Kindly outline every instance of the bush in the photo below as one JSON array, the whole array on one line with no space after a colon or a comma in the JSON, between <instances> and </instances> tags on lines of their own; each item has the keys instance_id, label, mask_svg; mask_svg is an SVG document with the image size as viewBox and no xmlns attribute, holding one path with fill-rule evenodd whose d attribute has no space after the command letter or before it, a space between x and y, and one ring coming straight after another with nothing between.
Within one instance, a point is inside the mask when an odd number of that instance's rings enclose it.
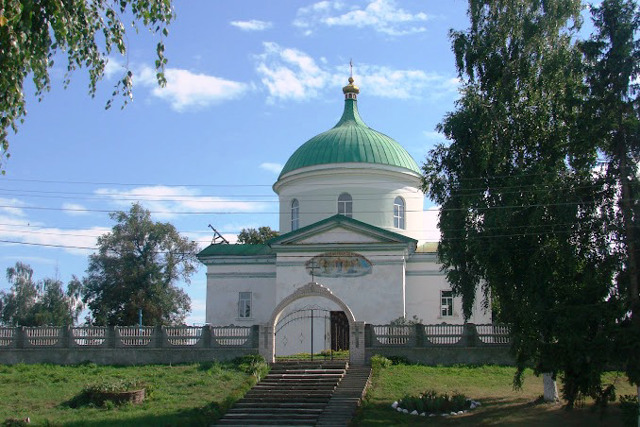
<instances>
[{"instance_id":1,"label":"bush","mask_svg":"<svg viewBox=\"0 0 640 427\"><path fill-rule=\"evenodd\" d=\"M388 357L391 361L393 365L409 365L412 363L411 362L407 357L398 355L393 355Z\"/></svg>"},{"instance_id":2,"label":"bush","mask_svg":"<svg viewBox=\"0 0 640 427\"><path fill-rule=\"evenodd\" d=\"M256 382L258 382L268 374L270 368L265 359L261 355L255 354L251 354L234 359L234 364L236 364L239 370L250 374L255 377Z\"/></svg>"},{"instance_id":3,"label":"bush","mask_svg":"<svg viewBox=\"0 0 640 427\"><path fill-rule=\"evenodd\" d=\"M80 393L67 402L67 407L76 408L83 406L94 406L103 407L110 409L119 404L126 403L127 399L118 400L113 397L115 394L120 393L134 391L144 389L147 391L146 395L149 396L151 387L144 383L138 380L124 380L120 379L112 380L102 380L92 384L86 385Z\"/></svg>"},{"instance_id":4,"label":"bush","mask_svg":"<svg viewBox=\"0 0 640 427\"><path fill-rule=\"evenodd\" d=\"M624 395L620 397L620 408L622 412L622 419L625 426L637 426L638 413L639 409L638 404L638 400L637 396L633 395Z\"/></svg>"},{"instance_id":5,"label":"bush","mask_svg":"<svg viewBox=\"0 0 640 427\"><path fill-rule=\"evenodd\" d=\"M415 410L419 413L425 412L428 413L447 413L468 410L472 408L472 401L464 395L459 393L455 393L451 395L447 393L439 394L434 390L429 390L417 396L411 395L404 396L398 403L398 407L405 409L411 412Z\"/></svg>"},{"instance_id":6,"label":"bush","mask_svg":"<svg viewBox=\"0 0 640 427\"><path fill-rule=\"evenodd\" d=\"M381 369L390 367L393 363L391 360L383 356L379 355L373 355L370 360L372 368L374 371L378 371Z\"/></svg>"}]
</instances>

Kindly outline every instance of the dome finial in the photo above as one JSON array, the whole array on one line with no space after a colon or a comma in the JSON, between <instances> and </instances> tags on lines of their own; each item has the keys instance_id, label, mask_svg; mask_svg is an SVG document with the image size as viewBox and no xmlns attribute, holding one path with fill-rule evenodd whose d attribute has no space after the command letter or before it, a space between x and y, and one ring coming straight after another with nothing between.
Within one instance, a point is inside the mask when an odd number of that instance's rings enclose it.
<instances>
[{"instance_id":1,"label":"dome finial","mask_svg":"<svg viewBox=\"0 0 640 427\"><path fill-rule=\"evenodd\" d=\"M356 100L357 98L357 94L359 94L359 88L353 84L354 81L353 76L353 63L351 59L350 61L350 76L348 80L349 84L347 86L343 87L343 92L345 95L345 99L352 99Z\"/></svg>"}]
</instances>

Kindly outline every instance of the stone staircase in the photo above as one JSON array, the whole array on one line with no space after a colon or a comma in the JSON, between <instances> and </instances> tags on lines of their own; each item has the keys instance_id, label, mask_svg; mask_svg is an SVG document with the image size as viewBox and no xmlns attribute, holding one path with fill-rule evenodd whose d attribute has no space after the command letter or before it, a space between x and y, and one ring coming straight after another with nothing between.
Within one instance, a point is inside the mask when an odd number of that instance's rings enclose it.
<instances>
[{"instance_id":1,"label":"stone staircase","mask_svg":"<svg viewBox=\"0 0 640 427\"><path fill-rule=\"evenodd\" d=\"M370 374L370 367L349 367L345 361L324 361L320 362L300 361L277 363L273 365L268 375L257 384L218 421L218 425L240 425L244 426L261 425L282 425L311 426L319 425L346 426L357 408L364 393Z\"/></svg>"}]
</instances>

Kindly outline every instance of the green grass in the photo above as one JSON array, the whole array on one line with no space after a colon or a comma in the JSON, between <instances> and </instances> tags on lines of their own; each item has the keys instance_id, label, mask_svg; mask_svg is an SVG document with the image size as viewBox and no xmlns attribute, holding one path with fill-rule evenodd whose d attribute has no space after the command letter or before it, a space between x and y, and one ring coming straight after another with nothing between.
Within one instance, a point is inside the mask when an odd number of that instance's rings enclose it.
<instances>
[{"instance_id":1,"label":"green grass","mask_svg":"<svg viewBox=\"0 0 640 427\"><path fill-rule=\"evenodd\" d=\"M6 420L30 417L34 425L97 426L189 426L209 425L250 388L257 377L250 372L265 374L254 361L246 359L243 363L207 363L171 366L157 365L130 367L98 366L91 364L72 366L40 365L0 365L0 426ZM616 402L602 420L597 412L592 412L589 400L572 412L567 412L558 404L533 404L542 392L542 379L527 371L523 389L515 392L512 387L514 367L480 366L431 367L415 365L395 365L378 371L363 407L352 425L359 426L461 425L515 425L576 426L593 425L622 426L620 412ZM482 403L481 407L462 416L451 418L424 418L400 414L390 408L391 403L408 394L416 394L433 389L440 393L458 392ZM88 384L113 380L141 381L151 386L151 396L140 406L131 405L98 407L84 406L72 410L67 403ZM613 373L606 376L606 382L616 382L618 396L636 393L624 377Z\"/></svg>"},{"instance_id":2,"label":"green grass","mask_svg":"<svg viewBox=\"0 0 640 427\"><path fill-rule=\"evenodd\" d=\"M512 384L515 368L498 366L473 366L435 367L400 364L381 369L376 373L366 399L358 415L352 424L356 426L464 425L520 425L543 426L585 426L589 425L622 426L621 415L617 402L610 406L602 419L599 412L592 410L591 400L584 400L579 407L572 411L566 411L561 404L534 403L542 394L542 378L534 376L531 371L526 371L524 384L521 390L514 390ZM440 393L459 392L473 399L481 402L482 406L461 416L446 418L442 417L426 418L402 414L393 410L390 406L393 402L408 394L417 394L432 389ZM635 388L629 385L625 377L615 373L606 374L605 382L615 382L617 395L635 394Z\"/></svg>"},{"instance_id":3,"label":"green grass","mask_svg":"<svg viewBox=\"0 0 640 427\"><path fill-rule=\"evenodd\" d=\"M171 366L161 365L133 366L127 367L99 366L92 364L72 366L42 365L0 365L0 426L6 419L21 419L29 417L34 425L93 426L136 426L209 425L236 400L242 396L255 382L255 376L251 374L247 364L211 362L207 363ZM114 380L138 380L150 385L150 396L140 405L127 404L122 406L107 405L103 407L84 406L74 409L67 406L71 399L79 394L87 384Z\"/></svg>"}]
</instances>

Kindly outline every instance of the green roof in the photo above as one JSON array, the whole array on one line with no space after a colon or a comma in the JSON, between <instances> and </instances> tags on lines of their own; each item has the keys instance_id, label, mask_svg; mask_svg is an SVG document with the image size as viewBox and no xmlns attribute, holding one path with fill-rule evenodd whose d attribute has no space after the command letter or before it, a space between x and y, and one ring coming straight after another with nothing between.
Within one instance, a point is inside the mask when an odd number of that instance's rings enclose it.
<instances>
[{"instance_id":1,"label":"green roof","mask_svg":"<svg viewBox=\"0 0 640 427\"><path fill-rule=\"evenodd\" d=\"M212 244L197 254L198 259L209 256L245 256L268 255L273 253L272 249L266 244Z\"/></svg>"},{"instance_id":2,"label":"green roof","mask_svg":"<svg viewBox=\"0 0 640 427\"><path fill-rule=\"evenodd\" d=\"M343 114L339 122L331 129L313 137L296 150L287 162L282 170L279 178L290 172L304 167L327 164L344 163L368 163L394 166L406 169L419 174L420 170L416 162L406 150L397 142L386 135L372 129L365 124L358 113L356 99L345 99L345 106Z\"/></svg>"}]
</instances>

